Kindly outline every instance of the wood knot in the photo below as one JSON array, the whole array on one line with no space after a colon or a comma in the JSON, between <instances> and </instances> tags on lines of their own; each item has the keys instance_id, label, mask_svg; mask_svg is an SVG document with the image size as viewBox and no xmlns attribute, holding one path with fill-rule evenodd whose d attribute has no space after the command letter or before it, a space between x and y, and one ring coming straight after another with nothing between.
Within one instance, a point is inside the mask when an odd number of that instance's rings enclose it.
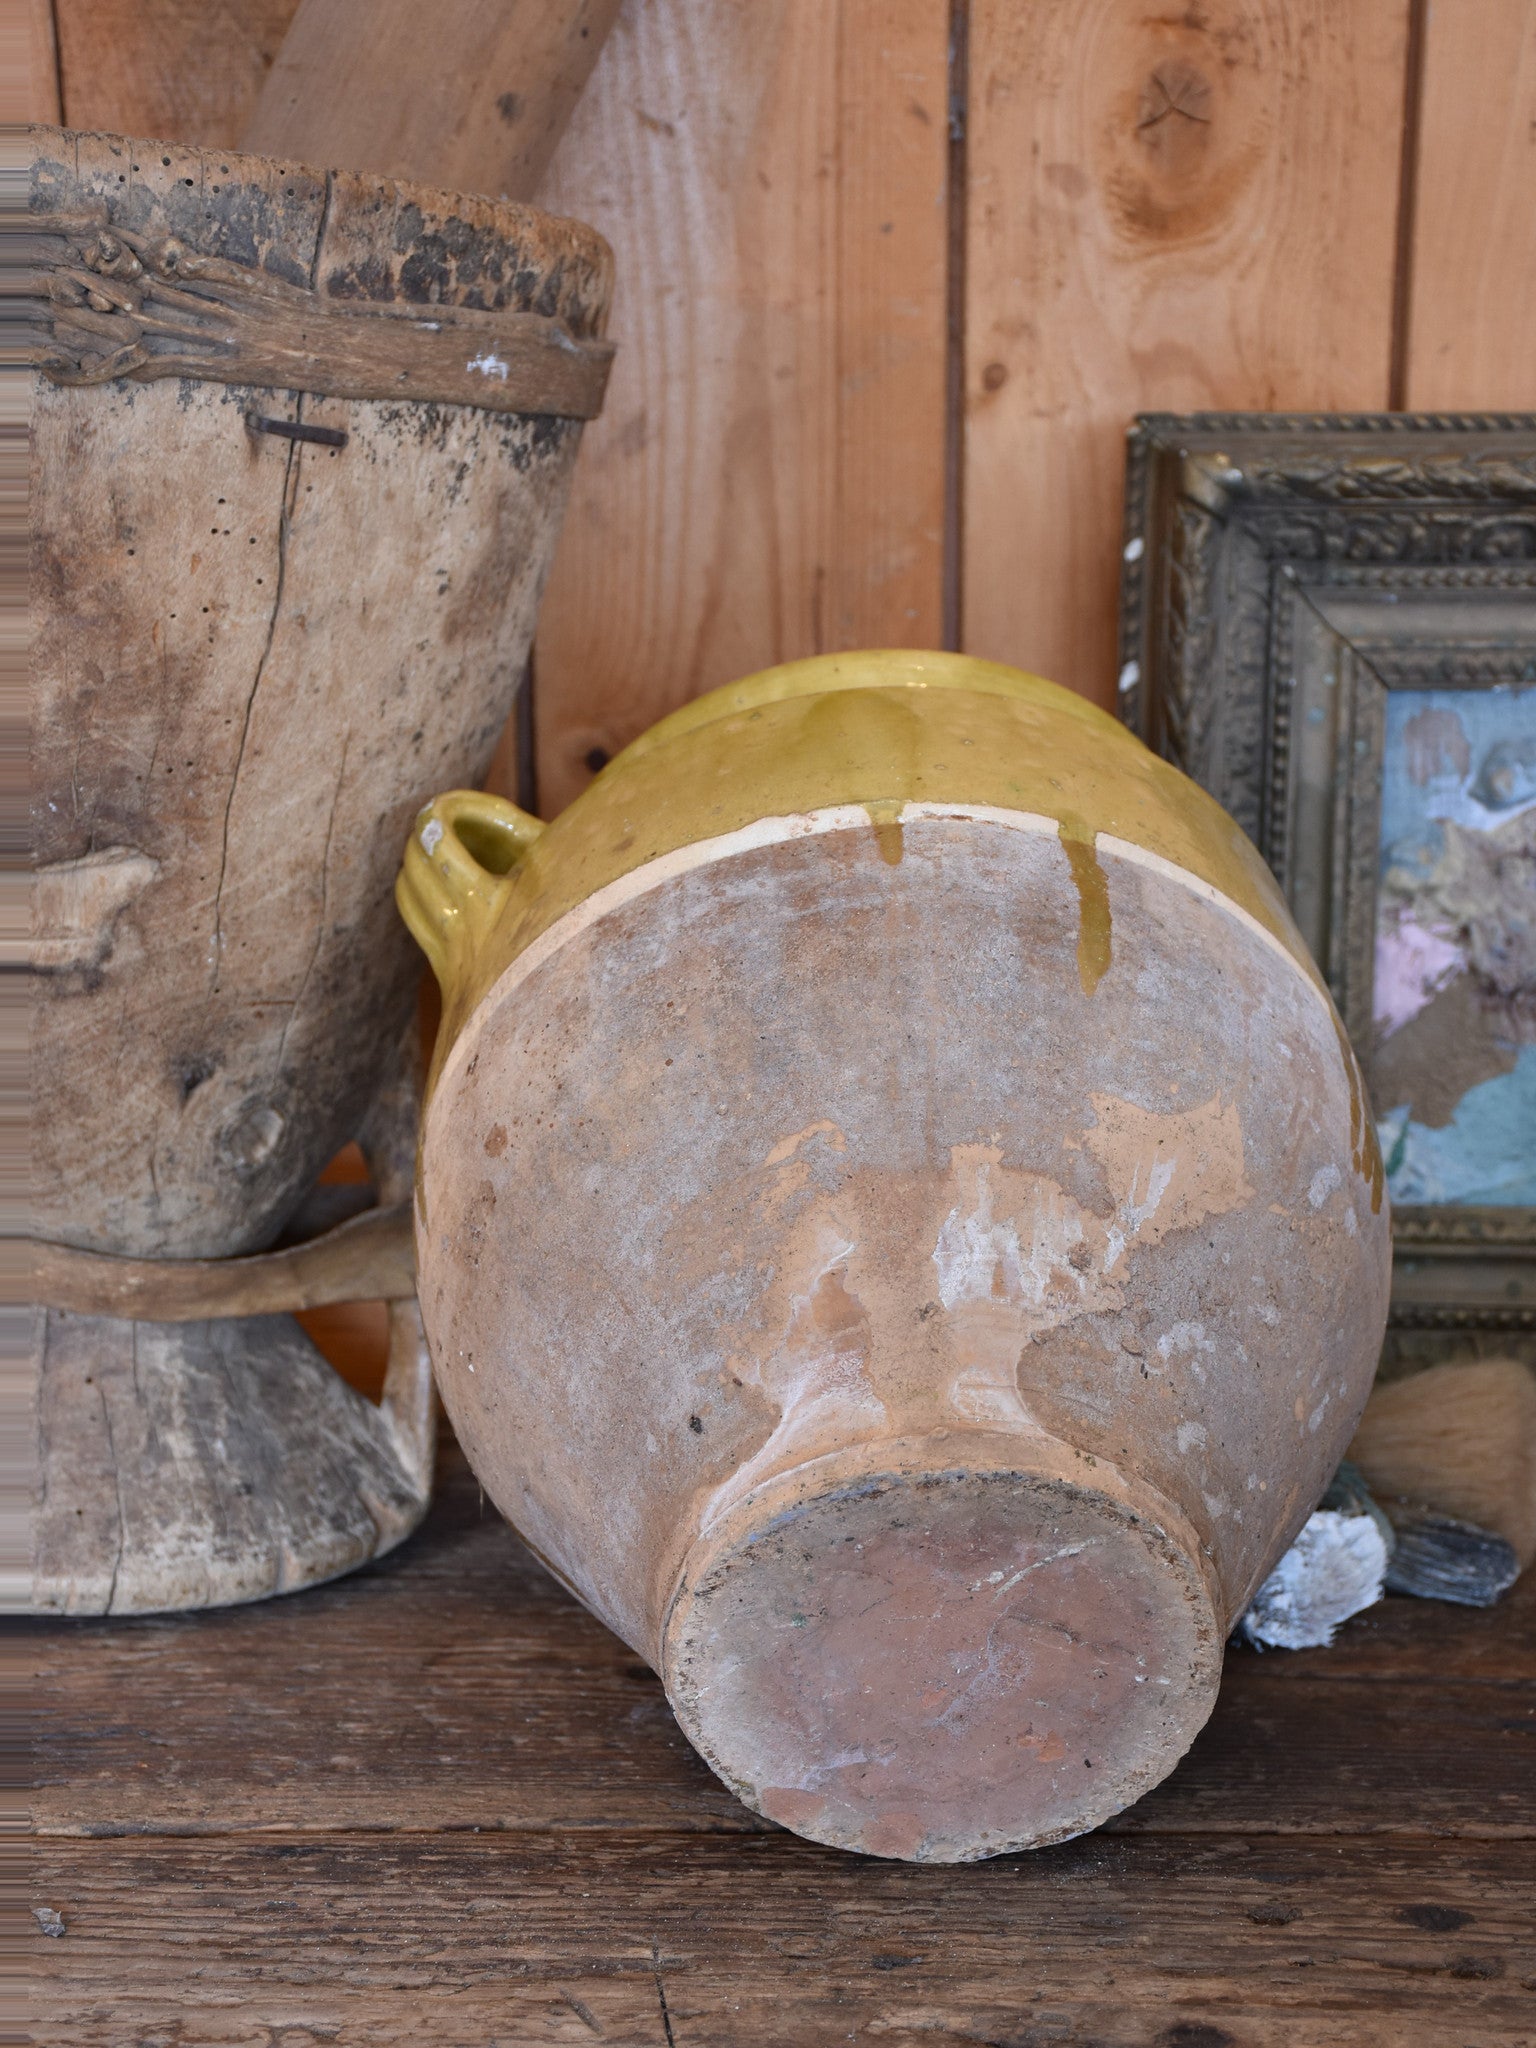
<instances>
[{"instance_id":1,"label":"wood knot","mask_svg":"<svg viewBox=\"0 0 1536 2048\"><path fill-rule=\"evenodd\" d=\"M221 1135L218 1148L223 1161L242 1177L255 1173L273 1157L282 1141L286 1127L286 1119L269 1104L258 1101L247 1105L236 1119Z\"/></svg>"},{"instance_id":2,"label":"wood knot","mask_svg":"<svg viewBox=\"0 0 1536 2048\"><path fill-rule=\"evenodd\" d=\"M1213 97L1210 82L1198 67L1184 59L1169 59L1155 66L1143 88L1137 112L1137 132L1150 147L1180 134L1183 125L1210 126L1213 115ZM1166 127L1169 134L1157 139L1151 131Z\"/></svg>"},{"instance_id":3,"label":"wood knot","mask_svg":"<svg viewBox=\"0 0 1536 2048\"><path fill-rule=\"evenodd\" d=\"M1163 243L1200 239L1223 223L1239 203L1262 154L1269 120L1264 104L1261 71L1251 52L1207 49L1204 39L1190 32L1177 38L1182 47L1169 47L1170 37L1158 37L1162 47L1143 48L1128 68L1106 136L1110 153L1100 181L1123 229L1140 239L1153 238Z\"/></svg>"},{"instance_id":4,"label":"wood knot","mask_svg":"<svg viewBox=\"0 0 1536 2048\"><path fill-rule=\"evenodd\" d=\"M1215 98L1210 80L1198 66L1183 57L1170 57L1155 65L1141 89L1137 104L1134 137L1137 152L1152 180L1164 188L1165 198L1171 190L1187 190L1191 182L1204 176L1213 141Z\"/></svg>"}]
</instances>

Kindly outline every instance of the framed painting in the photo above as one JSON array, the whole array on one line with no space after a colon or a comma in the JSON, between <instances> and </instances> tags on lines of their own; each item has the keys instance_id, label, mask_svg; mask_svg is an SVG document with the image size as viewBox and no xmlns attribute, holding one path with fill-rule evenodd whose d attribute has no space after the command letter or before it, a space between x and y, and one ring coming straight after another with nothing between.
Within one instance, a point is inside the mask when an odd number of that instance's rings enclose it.
<instances>
[{"instance_id":1,"label":"framed painting","mask_svg":"<svg viewBox=\"0 0 1536 2048\"><path fill-rule=\"evenodd\" d=\"M1125 722L1231 810L1268 860L1331 987L1368 1079L1394 1208L1394 1325L1536 1332L1536 416L1146 416L1135 421L1129 443L1119 704Z\"/></svg>"}]
</instances>

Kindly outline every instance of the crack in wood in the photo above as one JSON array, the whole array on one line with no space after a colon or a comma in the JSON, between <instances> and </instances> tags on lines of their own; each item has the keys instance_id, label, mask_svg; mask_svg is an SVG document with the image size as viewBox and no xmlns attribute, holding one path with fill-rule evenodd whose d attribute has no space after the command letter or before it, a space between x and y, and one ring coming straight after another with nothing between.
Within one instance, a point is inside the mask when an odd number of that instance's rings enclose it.
<instances>
[{"instance_id":1,"label":"crack in wood","mask_svg":"<svg viewBox=\"0 0 1536 2048\"><path fill-rule=\"evenodd\" d=\"M558 1993L558 2000L570 2009L595 2037L603 2038L603 2029L587 2005L561 1986Z\"/></svg>"},{"instance_id":2,"label":"crack in wood","mask_svg":"<svg viewBox=\"0 0 1536 2048\"><path fill-rule=\"evenodd\" d=\"M667 2048L676 2048L675 2037L661 1970L659 1944L654 1938L652 1944L652 1969Z\"/></svg>"},{"instance_id":3,"label":"crack in wood","mask_svg":"<svg viewBox=\"0 0 1536 2048\"><path fill-rule=\"evenodd\" d=\"M222 898L227 870L231 818L247 744L255 701L267 666L282 605L293 501L290 485L296 490L297 478L295 474L302 444L289 442L284 471L279 514L275 590L265 638L245 707L241 734L222 825L220 865L215 897L212 996L219 992L222 963ZM303 395L299 394L296 401L296 418L302 419Z\"/></svg>"},{"instance_id":4,"label":"crack in wood","mask_svg":"<svg viewBox=\"0 0 1536 2048\"><path fill-rule=\"evenodd\" d=\"M300 984L282 1028L275 1064L275 1079L281 1079L289 1035L302 1003L325 940L329 910L329 873L336 814L345 784L346 763L350 745L350 729L344 733L340 761L327 824L321 863L321 900L314 941Z\"/></svg>"}]
</instances>

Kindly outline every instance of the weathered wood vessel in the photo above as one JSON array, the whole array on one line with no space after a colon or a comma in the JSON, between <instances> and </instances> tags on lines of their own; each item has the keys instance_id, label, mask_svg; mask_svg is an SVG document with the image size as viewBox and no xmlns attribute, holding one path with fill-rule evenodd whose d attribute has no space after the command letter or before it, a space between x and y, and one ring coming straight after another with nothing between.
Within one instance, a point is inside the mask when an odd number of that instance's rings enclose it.
<instances>
[{"instance_id":1,"label":"weathered wood vessel","mask_svg":"<svg viewBox=\"0 0 1536 2048\"><path fill-rule=\"evenodd\" d=\"M416 1199L421 1300L444 1400L486 1489L568 1585L660 1672L688 1737L749 1804L809 1837L886 1856L955 1861L1050 1842L1100 1823L1171 1770L1212 1707L1226 1632L1319 1498L1368 1394L1386 1314L1390 1251L1380 1165L1349 1044L1266 868L1226 814L1110 719L1051 684L956 655L833 656L773 671L689 705L633 745L547 830L499 800L458 792L427 807L408 847L399 896L446 998Z\"/></svg>"},{"instance_id":2,"label":"weathered wood vessel","mask_svg":"<svg viewBox=\"0 0 1536 2048\"><path fill-rule=\"evenodd\" d=\"M608 364L609 251L593 231L522 208L383 180L121 138L41 130L34 133L27 217L7 224L31 273L34 821L33 1230L37 1238L40 1485L33 1598L42 1607L120 1611L244 1599L334 1574L399 1540L426 1507L431 1461L430 1397L413 1304L398 1301L390 1392L378 1410L340 1384L292 1319L229 1320L249 1308L411 1292L398 1230L375 1231L377 1259L331 1246L305 1276L245 1258L222 1279L185 1264L264 1253L289 1226L324 1162L372 1116L376 1189L386 1210L408 1192L413 1113L407 1080L385 1074L412 1016L419 964L389 899L401 834L434 787L483 776L522 673L583 421L599 408Z\"/></svg>"}]
</instances>

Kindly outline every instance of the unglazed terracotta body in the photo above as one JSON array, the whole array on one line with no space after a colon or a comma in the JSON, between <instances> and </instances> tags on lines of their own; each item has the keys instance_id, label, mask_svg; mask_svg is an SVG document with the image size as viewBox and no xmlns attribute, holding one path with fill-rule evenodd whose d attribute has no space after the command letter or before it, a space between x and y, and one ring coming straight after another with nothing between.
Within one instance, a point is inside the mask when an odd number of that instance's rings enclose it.
<instances>
[{"instance_id":1,"label":"unglazed terracotta body","mask_svg":"<svg viewBox=\"0 0 1536 2048\"><path fill-rule=\"evenodd\" d=\"M807 1836L880 1855L956 1861L1060 1839L1103 1821L1171 1770L1211 1709L1226 1631L1321 1493L1368 1394L1388 1302L1388 1219L1354 1059L1266 869L1224 813L1106 717L1047 683L955 656L858 655L797 664L700 701L635 744L547 831L493 799L451 795L422 815L401 880L401 904L444 981L446 1010L417 1183L420 1292L440 1385L462 1442L493 1498L577 1594L660 1672L688 1737L749 1804Z\"/></svg>"}]
</instances>

